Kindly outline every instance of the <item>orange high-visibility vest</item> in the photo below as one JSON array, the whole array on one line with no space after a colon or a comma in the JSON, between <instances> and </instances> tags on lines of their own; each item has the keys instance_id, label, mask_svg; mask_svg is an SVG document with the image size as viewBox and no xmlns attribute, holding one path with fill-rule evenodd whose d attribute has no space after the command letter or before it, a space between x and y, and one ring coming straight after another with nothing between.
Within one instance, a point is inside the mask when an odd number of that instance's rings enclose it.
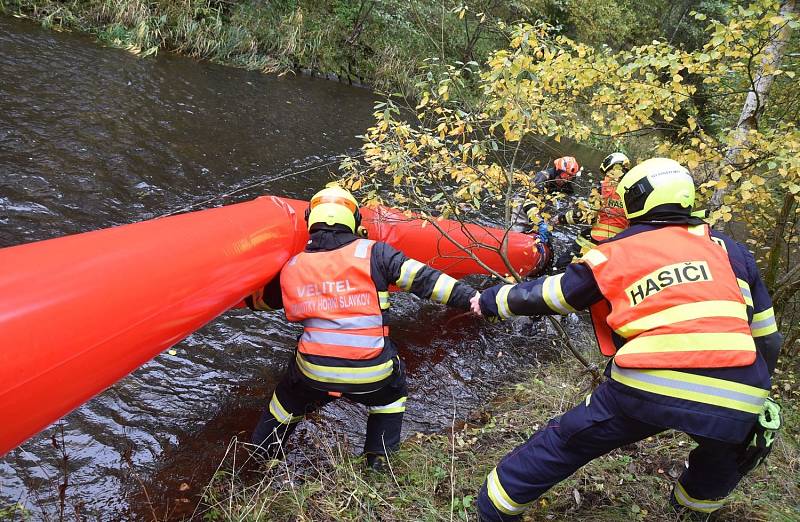
<instances>
[{"instance_id":1,"label":"orange high-visibility vest","mask_svg":"<svg viewBox=\"0 0 800 522\"><path fill-rule=\"evenodd\" d=\"M286 264L281 273L281 288L287 320L303 323L304 331L299 341L298 350L301 354L355 360L373 359L381 354L387 329L383 325L383 319L375 284L371 276L370 263L374 241L360 239L336 250L316 252L303 252L297 255Z\"/></svg>"},{"instance_id":2,"label":"orange high-visibility vest","mask_svg":"<svg viewBox=\"0 0 800 522\"><path fill-rule=\"evenodd\" d=\"M620 197L616 192L616 184L611 178L607 177L601 181L601 194L602 208L598 211L597 216L590 232L592 239L596 242L607 240L627 228L628 223Z\"/></svg>"},{"instance_id":3,"label":"orange high-visibility vest","mask_svg":"<svg viewBox=\"0 0 800 522\"><path fill-rule=\"evenodd\" d=\"M754 363L756 356L756 348L750 332L745 302L725 251L711 240L708 225L680 226L676 225L634 235L599 245L581 259L592 271L599 288L610 308L604 322L626 341L614 356L617 366L631 368L711 368L745 366ZM606 331L601 348L606 355L612 355L614 350Z\"/></svg>"}]
</instances>

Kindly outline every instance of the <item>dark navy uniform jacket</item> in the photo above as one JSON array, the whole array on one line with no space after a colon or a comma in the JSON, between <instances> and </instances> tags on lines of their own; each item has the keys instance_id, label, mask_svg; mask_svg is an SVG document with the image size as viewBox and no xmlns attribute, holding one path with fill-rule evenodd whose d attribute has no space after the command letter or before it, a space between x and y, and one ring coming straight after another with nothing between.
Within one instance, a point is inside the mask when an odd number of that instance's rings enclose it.
<instances>
[{"instance_id":1,"label":"dark navy uniform jacket","mask_svg":"<svg viewBox=\"0 0 800 522\"><path fill-rule=\"evenodd\" d=\"M761 278L753 256L743 245L720 233L712 231L712 237L725 248L747 304L748 317L758 353L755 363L745 367L687 370L679 371L745 384L766 390L770 390L770 376L775 366L782 339L775 326L771 299ZM750 432L756 419L754 414L648 392L611 380L610 384L617 393L615 398L623 410L640 421L704 437L735 443L743 442ZM576 310L586 309L603 298L590 269L582 263L569 264L560 282L560 288L567 303ZM542 294L546 277L535 280L515 285L507 295L508 311L513 315L548 315L557 313L548 306ZM499 285L483 292L480 301L483 314L489 317L499 316L496 301L497 292L505 285ZM614 241L636 234L644 233L669 224L634 224L610 240ZM611 377L611 361L606 369L606 376ZM622 338L615 338L619 347L622 343Z\"/></svg>"}]
</instances>

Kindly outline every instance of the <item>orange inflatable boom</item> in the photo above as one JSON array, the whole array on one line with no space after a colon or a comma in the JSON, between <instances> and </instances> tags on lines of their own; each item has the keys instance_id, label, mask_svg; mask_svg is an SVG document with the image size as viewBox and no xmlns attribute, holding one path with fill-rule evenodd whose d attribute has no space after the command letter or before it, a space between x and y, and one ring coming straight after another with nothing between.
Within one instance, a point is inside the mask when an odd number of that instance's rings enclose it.
<instances>
[{"instance_id":1,"label":"orange inflatable boom","mask_svg":"<svg viewBox=\"0 0 800 522\"><path fill-rule=\"evenodd\" d=\"M0 452L1 456L234 305L276 275L290 256L302 249L308 238L303 217L307 202L265 196L249 202L49 240L0 249L0 420ZM455 277L486 272L434 229L390 209L364 210L364 221L372 239L387 241L418 260L430 263ZM472 246L478 243L499 245L502 231L444 221L439 225L456 240ZM511 233L508 239L509 255L514 267L527 274L539 260L533 237ZM485 248L474 251L490 267L506 272L498 255Z\"/></svg>"}]
</instances>

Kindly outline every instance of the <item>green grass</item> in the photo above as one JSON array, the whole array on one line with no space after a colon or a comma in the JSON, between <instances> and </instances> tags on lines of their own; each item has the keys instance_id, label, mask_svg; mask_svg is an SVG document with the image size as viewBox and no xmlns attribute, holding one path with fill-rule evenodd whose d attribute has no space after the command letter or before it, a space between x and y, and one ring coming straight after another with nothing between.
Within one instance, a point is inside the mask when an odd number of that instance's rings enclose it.
<instances>
[{"instance_id":1,"label":"green grass","mask_svg":"<svg viewBox=\"0 0 800 522\"><path fill-rule=\"evenodd\" d=\"M368 520L399 521L476 520L473 502L485 477L503 455L530 436L551 417L559 414L584 397L589 380L581 376L581 366L569 356L541 366L520 382L503 389L485 409L475 413L467 424L457 423L441 434L416 434L403 443L401 450L391 459L391 471L383 475L365 471L361 458L352 455L349 447L321 424L321 433L310 447L303 447L305 464L286 464L277 461L248 474L228 459L209 485L198 512L210 520ZM677 432L667 432L600 457L545 494L528 513L525 520L678 520L668 503L668 494L694 442ZM787 521L800 519L800 452L797 427L800 415L789 399L797 393L794 384L789 385L784 371L775 384L783 396L787 426L767 463L750 474L732 494L726 507L713 516L715 520Z\"/></svg>"}]
</instances>

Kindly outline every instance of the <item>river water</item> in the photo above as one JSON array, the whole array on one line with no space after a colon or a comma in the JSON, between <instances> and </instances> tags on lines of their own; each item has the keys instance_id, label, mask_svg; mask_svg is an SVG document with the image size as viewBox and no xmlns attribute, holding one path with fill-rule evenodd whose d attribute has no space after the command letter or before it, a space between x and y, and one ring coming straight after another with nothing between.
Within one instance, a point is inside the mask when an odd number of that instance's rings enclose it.
<instances>
[{"instance_id":1,"label":"river water","mask_svg":"<svg viewBox=\"0 0 800 522\"><path fill-rule=\"evenodd\" d=\"M204 207L250 199L264 193L305 199L330 177L337 155L358 150L358 136L370 125L374 94L333 82L294 77L280 78L198 62L164 53L155 58L140 59L122 50L103 48L82 36L47 32L22 20L0 18L0 247L143 220L193 206ZM293 350L298 327L286 323L282 314L257 314L232 310L177 345L177 355L164 353L0 460L0 505L18 502L26 506L34 519L58 519L63 505L67 519L149 519L155 514L177 519L191 513L200 492L219 464L232 437L247 438ZM406 295L394 297L393 335L408 366L410 393L404 433L438 431L475 409L513 372L536 362L536 349L527 340L540 332L538 324L506 327L518 332L499 343L488 338L498 332L447 309ZM337 400L306 424L306 432L319 425L330 426L360 448L366 416L362 408ZM209 201L212 197L233 192L231 197ZM66 482L62 503L58 485Z\"/></svg>"}]
</instances>

